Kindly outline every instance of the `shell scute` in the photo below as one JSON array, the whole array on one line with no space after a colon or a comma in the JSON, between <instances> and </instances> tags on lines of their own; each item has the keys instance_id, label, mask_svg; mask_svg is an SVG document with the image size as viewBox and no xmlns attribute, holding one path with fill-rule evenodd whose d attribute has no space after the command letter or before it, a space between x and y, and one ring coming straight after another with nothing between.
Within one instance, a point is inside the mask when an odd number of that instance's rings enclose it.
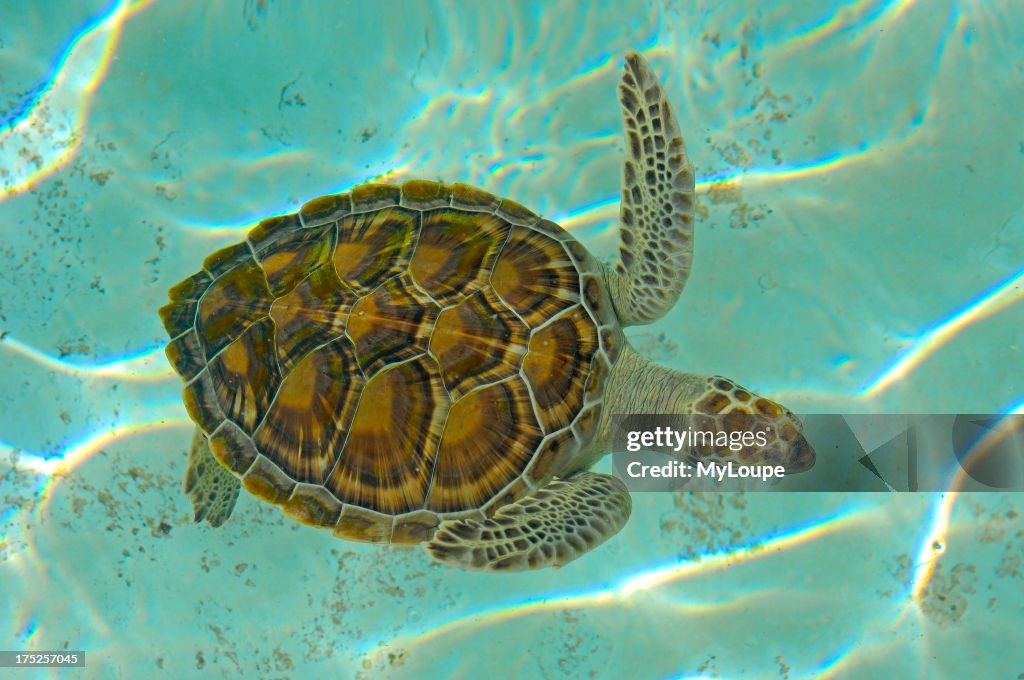
<instances>
[{"instance_id":1,"label":"shell scute","mask_svg":"<svg viewBox=\"0 0 1024 680\"><path fill-rule=\"evenodd\" d=\"M517 202L502 198L495 212L495 213L510 223L514 225L527 227L535 224L541 220L539 216Z\"/></svg>"},{"instance_id":2,"label":"shell scute","mask_svg":"<svg viewBox=\"0 0 1024 680\"><path fill-rule=\"evenodd\" d=\"M217 387L208 369L204 369L200 374L185 387L182 394L184 405L190 417L206 435L212 433L226 418L218 400Z\"/></svg>"},{"instance_id":3,"label":"shell scute","mask_svg":"<svg viewBox=\"0 0 1024 680\"><path fill-rule=\"evenodd\" d=\"M245 432L251 435L266 413L281 381L276 361L276 351L274 345L273 323L269 318L256 323L209 362L206 372L212 379L220 406L230 420L234 422Z\"/></svg>"},{"instance_id":4,"label":"shell scute","mask_svg":"<svg viewBox=\"0 0 1024 680\"><path fill-rule=\"evenodd\" d=\"M440 308L415 287L408 275L402 275L386 282L354 305L347 319L347 333L355 345L360 368L369 377L385 366L422 354L427 350L427 339L434 321Z\"/></svg>"},{"instance_id":5,"label":"shell scute","mask_svg":"<svg viewBox=\"0 0 1024 680\"><path fill-rule=\"evenodd\" d=\"M426 355L386 368L367 381L360 394L344 448L325 482L326 488L344 502L391 515L396 515L422 508L430 480L432 461L448 409L448 400L433 359Z\"/></svg>"},{"instance_id":6,"label":"shell scute","mask_svg":"<svg viewBox=\"0 0 1024 680\"><path fill-rule=\"evenodd\" d=\"M326 223L335 222L349 215L352 211L352 202L350 194L344 193L333 195L326 195L310 200L301 207L298 214L302 224L305 228L315 227Z\"/></svg>"},{"instance_id":7,"label":"shell scute","mask_svg":"<svg viewBox=\"0 0 1024 680\"><path fill-rule=\"evenodd\" d=\"M591 368L592 359L597 347L597 333L592 321L582 307L575 306L532 333L529 344L529 351L524 359L523 370L532 387L539 411L540 419L546 434L570 425L573 418L583 406L585 384Z\"/></svg>"},{"instance_id":8,"label":"shell scute","mask_svg":"<svg viewBox=\"0 0 1024 680\"><path fill-rule=\"evenodd\" d=\"M424 180L409 180L402 184L400 205L417 210L427 210L450 206L452 197L452 187L436 182Z\"/></svg>"},{"instance_id":9,"label":"shell scute","mask_svg":"<svg viewBox=\"0 0 1024 680\"><path fill-rule=\"evenodd\" d=\"M481 508L485 503L520 476L533 455L542 435L521 378L517 377L472 391L452 404L437 455L427 508L436 512L445 513Z\"/></svg>"},{"instance_id":10,"label":"shell scute","mask_svg":"<svg viewBox=\"0 0 1024 680\"><path fill-rule=\"evenodd\" d=\"M440 518L437 514L429 511L422 510L396 517L390 542L397 544L416 544L430 539L440 522Z\"/></svg>"},{"instance_id":11,"label":"shell scute","mask_svg":"<svg viewBox=\"0 0 1024 680\"><path fill-rule=\"evenodd\" d=\"M352 209L353 213L361 213L381 210L385 208L399 205L401 198L401 188L393 185L368 183L358 186L351 190Z\"/></svg>"},{"instance_id":12,"label":"shell scute","mask_svg":"<svg viewBox=\"0 0 1024 680\"><path fill-rule=\"evenodd\" d=\"M618 356L619 351L625 339L623 334L621 328L616 325L601 327L599 334L599 340L600 346L610 362L614 363Z\"/></svg>"},{"instance_id":13,"label":"shell scute","mask_svg":"<svg viewBox=\"0 0 1024 680\"><path fill-rule=\"evenodd\" d=\"M576 437L580 441L589 441L596 429L599 421L602 410L602 402L595 402L586 407L577 415L572 427Z\"/></svg>"},{"instance_id":14,"label":"shell scute","mask_svg":"<svg viewBox=\"0 0 1024 680\"><path fill-rule=\"evenodd\" d=\"M310 351L344 334L346 321L353 305L357 298L354 292L341 282L331 267L323 267L316 270L286 295L276 299L271 306L270 315L274 322L278 361L283 373L287 372Z\"/></svg>"},{"instance_id":15,"label":"shell scute","mask_svg":"<svg viewBox=\"0 0 1024 680\"><path fill-rule=\"evenodd\" d=\"M277 215L263 219L247 233L247 239L254 255L259 259L273 250L274 246L281 241L280 236L289 233L295 228L302 228L302 224L298 214Z\"/></svg>"},{"instance_id":16,"label":"shell scute","mask_svg":"<svg viewBox=\"0 0 1024 680\"><path fill-rule=\"evenodd\" d=\"M594 260L590 254L581 243L573 239L566 242L565 247L578 267L582 271L589 271L595 268Z\"/></svg>"},{"instance_id":17,"label":"shell scute","mask_svg":"<svg viewBox=\"0 0 1024 680\"><path fill-rule=\"evenodd\" d=\"M242 475L249 469L259 454L250 436L245 433L233 422L226 420L210 435L209 442L211 451L220 463L237 474Z\"/></svg>"},{"instance_id":18,"label":"shell scute","mask_svg":"<svg viewBox=\"0 0 1024 680\"><path fill-rule=\"evenodd\" d=\"M588 373L586 377L584 400L587 402L599 400L604 391L611 373L611 366L603 353L599 352L595 354Z\"/></svg>"},{"instance_id":19,"label":"shell scute","mask_svg":"<svg viewBox=\"0 0 1024 680\"><path fill-rule=\"evenodd\" d=\"M449 209L439 209L424 213L421 230L409 267L410 274L416 283L441 305L445 305L486 286L492 265L509 233L509 224L499 218Z\"/></svg>"},{"instance_id":20,"label":"shell scute","mask_svg":"<svg viewBox=\"0 0 1024 680\"><path fill-rule=\"evenodd\" d=\"M495 292L532 328L553 317L565 309L579 302L579 273L560 243L551 240L527 228L514 227L492 271L491 284Z\"/></svg>"},{"instance_id":21,"label":"shell scute","mask_svg":"<svg viewBox=\"0 0 1024 680\"><path fill-rule=\"evenodd\" d=\"M172 287L168 290L168 295L171 302L191 301L193 302L197 301L201 295L209 286L213 280L209 273L204 270L200 270Z\"/></svg>"},{"instance_id":22,"label":"shell scute","mask_svg":"<svg viewBox=\"0 0 1024 680\"><path fill-rule=\"evenodd\" d=\"M456 183L451 185L452 193L452 207L473 212L481 212L492 213L499 207L500 199L494 195L470 185Z\"/></svg>"},{"instance_id":23,"label":"shell scute","mask_svg":"<svg viewBox=\"0 0 1024 680\"><path fill-rule=\"evenodd\" d=\"M437 358L445 386L454 400L469 390L483 384L507 378L517 373L527 349L528 330L520 319L489 291L485 289L465 298L462 302L441 312L434 325L429 344L431 354Z\"/></svg>"},{"instance_id":24,"label":"shell scute","mask_svg":"<svg viewBox=\"0 0 1024 680\"><path fill-rule=\"evenodd\" d=\"M292 219L281 219L273 229L261 230L259 226L250 232L249 240L256 258L264 272L271 292L276 297L287 294L303 279L326 263L333 249L334 233L333 224L317 228L303 228L295 216L286 216Z\"/></svg>"},{"instance_id":25,"label":"shell scute","mask_svg":"<svg viewBox=\"0 0 1024 680\"><path fill-rule=\"evenodd\" d=\"M319 485L301 483L296 485L294 490L289 498L281 504L282 510L291 517L307 525L321 527L334 527L340 518L344 506L325 489Z\"/></svg>"},{"instance_id":26,"label":"shell scute","mask_svg":"<svg viewBox=\"0 0 1024 680\"><path fill-rule=\"evenodd\" d=\"M579 449L579 443L572 431L568 429L564 429L547 436L539 446L537 451L524 473L524 478L538 488L544 485L561 472L565 464L573 458Z\"/></svg>"},{"instance_id":27,"label":"shell scute","mask_svg":"<svg viewBox=\"0 0 1024 680\"><path fill-rule=\"evenodd\" d=\"M606 288L596 275L587 274L581 277L581 300L595 322L600 325L616 324L616 317L611 300Z\"/></svg>"},{"instance_id":28,"label":"shell scute","mask_svg":"<svg viewBox=\"0 0 1024 680\"><path fill-rule=\"evenodd\" d=\"M379 211L353 215L339 222L337 244L332 258L335 271L340 280L360 295L367 294L386 280L407 270L414 241L419 227L420 213L403 208L392 208Z\"/></svg>"},{"instance_id":29,"label":"shell scute","mask_svg":"<svg viewBox=\"0 0 1024 680\"><path fill-rule=\"evenodd\" d=\"M169 342L165 350L165 354L171 364L174 368L185 381L190 381L206 366L207 360L195 329L191 329Z\"/></svg>"},{"instance_id":30,"label":"shell scute","mask_svg":"<svg viewBox=\"0 0 1024 680\"><path fill-rule=\"evenodd\" d=\"M575 242L567 231L559 225L547 219L541 219L530 227L531 228L549 237L562 242Z\"/></svg>"},{"instance_id":31,"label":"shell scute","mask_svg":"<svg viewBox=\"0 0 1024 680\"><path fill-rule=\"evenodd\" d=\"M237 338L257 321L266 317L273 299L263 272L250 253L249 257L218 277L203 294L198 304L196 326L207 357L212 357Z\"/></svg>"},{"instance_id":32,"label":"shell scute","mask_svg":"<svg viewBox=\"0 0 1024 680\"><path fill-rule=\"evenodd\" d=\"M252 494L268 502L275 504L280 504L287 500L291 495L297 483L265 456L259 455L242 478L242 484Z\"/></svg>"},{"instance_id":33,"label":"shell scute","mask_svg":"<svg viewBox=\"0 0 1024 680\"><path fill-rule=\"evenodd\" d=\"M296 481L322 484L338 457L355 409L355 405L365 381L359 371L354 348L348 338L340 337L308 354L285 375L274 399L253 438L258 449Z\"/></svg>"},{"instance_id":34,"label":"shell scute","mask_svg":"<svg viewBox=\"0 0 1024 680\"><path fill-rule=\"evenodd\" d=\"M216 278L242 264L252 257L252 253L248 245L243 242L220 249L205 258L202 267L209 273L211 277Z\"/></svg>"},{"instance_id":35,"label":"shell scute","mask_svg":"<svg viewBox=\"0 0 1024 680\"><path fill-rule=\"evenodd\" d=\"M175 338L191 329L194 325L198 301L214 279L206 271L200 271L184 280L169 290L170 303L160 308L159 313L163 324L170 338Z\"/></svg>"},{"instance_id":36,"label":"shell scute","mask_svg":"<svg viewBox=\"0 0 1024 680\"><path fill-rule=\"evenodd\" d=\"M345 505L333 530L334 535L345 539L363 542L389 542L393 533L394 517L390 515L352 505Z\"/></svg>"}]
</instances>

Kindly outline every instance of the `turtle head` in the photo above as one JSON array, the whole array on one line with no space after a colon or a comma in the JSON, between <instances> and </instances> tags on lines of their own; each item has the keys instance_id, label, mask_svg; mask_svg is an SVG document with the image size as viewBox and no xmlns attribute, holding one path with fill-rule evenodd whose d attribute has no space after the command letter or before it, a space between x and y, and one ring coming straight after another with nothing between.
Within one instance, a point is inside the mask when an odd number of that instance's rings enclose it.
<instances>
[{"instance_id":1,"label":"turtle head","mask_svg":"<svg viewBox=\"0 0 1024 680\"><path fill-rule=\"evenodd\" d=\"M679 443L688 447L686 458L751 465L783 466L787 474L801 472L812 468L816 458L814 449L804 436L802 423L791 411L773 400L760 396L724 377L693 374L662 366L643 357L626 343L614 365L606 396L605 413L660 418L670 415L679 429L715 435L709 438ZM612 439L612 417L607 415L602 426L602 442L610 448Z\"/></svg>"}]
</instances>

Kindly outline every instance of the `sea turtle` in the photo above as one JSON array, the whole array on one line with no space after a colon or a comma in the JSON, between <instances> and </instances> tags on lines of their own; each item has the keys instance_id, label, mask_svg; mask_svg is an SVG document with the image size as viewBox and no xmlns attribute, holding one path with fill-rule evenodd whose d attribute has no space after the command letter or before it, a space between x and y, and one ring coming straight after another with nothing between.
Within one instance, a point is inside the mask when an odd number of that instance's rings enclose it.
<instances>
[{"instance_id":1,"label":"sea turtle","mask_svg":"<svg viewBox=\"0 0 1024 680\"><path fill-rule=\"evenodd\" d=\"M514 202L466 185L414 180L399 185L369 184L309 201L296 213L261 220L243 242L209 255L200 271L172 288L160 315L171 340L165 354L185 382L184 403L196 426L184 484L198 520L219 527L233 511L240 485L294 518L352 540L422 545L435 560L471 569L510 570L563 566L620 531L631 513L631 499L621 479L588 470L609 451L611 415L640 413L752 413L774 421L774 436L742 462L770 461L797 472L813 465L814 455L791 412L724 379L680 372L647 361L627 343L622 327L653 322L672 309L690 273L695 178L673 112L652 70L640 55L630 51L618 92L624 115L625 135L619 259L613 267L601 263L565 230Z\"/></svg>"}]
</instances>

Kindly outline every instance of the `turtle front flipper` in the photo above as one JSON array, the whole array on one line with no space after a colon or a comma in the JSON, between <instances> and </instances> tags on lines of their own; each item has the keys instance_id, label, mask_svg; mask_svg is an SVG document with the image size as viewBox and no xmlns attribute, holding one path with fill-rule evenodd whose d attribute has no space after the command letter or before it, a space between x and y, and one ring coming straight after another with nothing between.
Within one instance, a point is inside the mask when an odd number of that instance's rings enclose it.
<instances>
[{"instance_id":1,"label":"turtle front flipper","mask_svg":"<svg viewBox=\"0 0 1024 680\"><path fill-rule=\"evenodd\" d=\"M609 272L609 289L621 323L625 326L652 323L672 309L682 291L691 267L693 244L694 175L678 125L669 103L654 73L641 55L630 51L625 57L625 72L618 90L623 112L626 148L621 191L619 260L613 272Z\"/></svg>"},{"instance_id":2,"label":"turtle front flipper","mask_svg":"<svg viewBox=\"0 0 1024 680\"><path fill-rule=\"evenodd\" d=\"M183 488L191 500L194 511L194 521L198 523L205 519L212 527L219 527L228 519L234 507L239 494L240 482L233 474L216 460L209 446L208 439L199 428L196 428L191 446Z\"/></svg>"},{"instance_id":3,"label":"turtle front flipper","mask_svg":"<svg viewBox=\"0 0 1024 680\"><path fill-rule=\"evenodd\" d=\"M590 472L581 472L565 479L556 479L523 499L499 509L492 517L485 520L456 520L443 522L425 548L430 555L443 563L468 569L491 571L515 571L564 566L612 537L625 525L631 513L631 499L625 485L613 476Z\"/></svg>"}]
</instances>

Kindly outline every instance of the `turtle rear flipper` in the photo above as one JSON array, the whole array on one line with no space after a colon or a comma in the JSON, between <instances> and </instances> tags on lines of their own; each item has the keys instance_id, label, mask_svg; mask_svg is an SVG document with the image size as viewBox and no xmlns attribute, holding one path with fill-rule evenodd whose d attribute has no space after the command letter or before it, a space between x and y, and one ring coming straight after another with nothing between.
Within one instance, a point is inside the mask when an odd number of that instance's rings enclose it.
<instances>
[{"instance_id":1,"label":"turtle rear flipper","mask_svg":"<svg viewBox=\"0 0 1024 680\"><path fill-rule=\"evenodd\" d=\"M219 527L228 519L234 507L239 494L240 482L234 474L220 464L213 455L207 438L200 429L196 428L191 446L183 488L191 500L194 511L194 521L198 523L205 519L212 527Z\"/></svg>"},{"instance_id":2,"label":"turtle rear flipper","mask_svg":"<svg viewBox=\"0 0 1024 680\"><path fill-rule=\"evenodd\" d=\"M443 563L468 569L491 571L513 571L564 566L613 536L625 525L631 513L631 500L625 485L614 476L582 471L565 479L556 479L519 501L503 507L487 520L455 520L443 522L425 548L430 555Z\"/></svg>"}]
</instances>

